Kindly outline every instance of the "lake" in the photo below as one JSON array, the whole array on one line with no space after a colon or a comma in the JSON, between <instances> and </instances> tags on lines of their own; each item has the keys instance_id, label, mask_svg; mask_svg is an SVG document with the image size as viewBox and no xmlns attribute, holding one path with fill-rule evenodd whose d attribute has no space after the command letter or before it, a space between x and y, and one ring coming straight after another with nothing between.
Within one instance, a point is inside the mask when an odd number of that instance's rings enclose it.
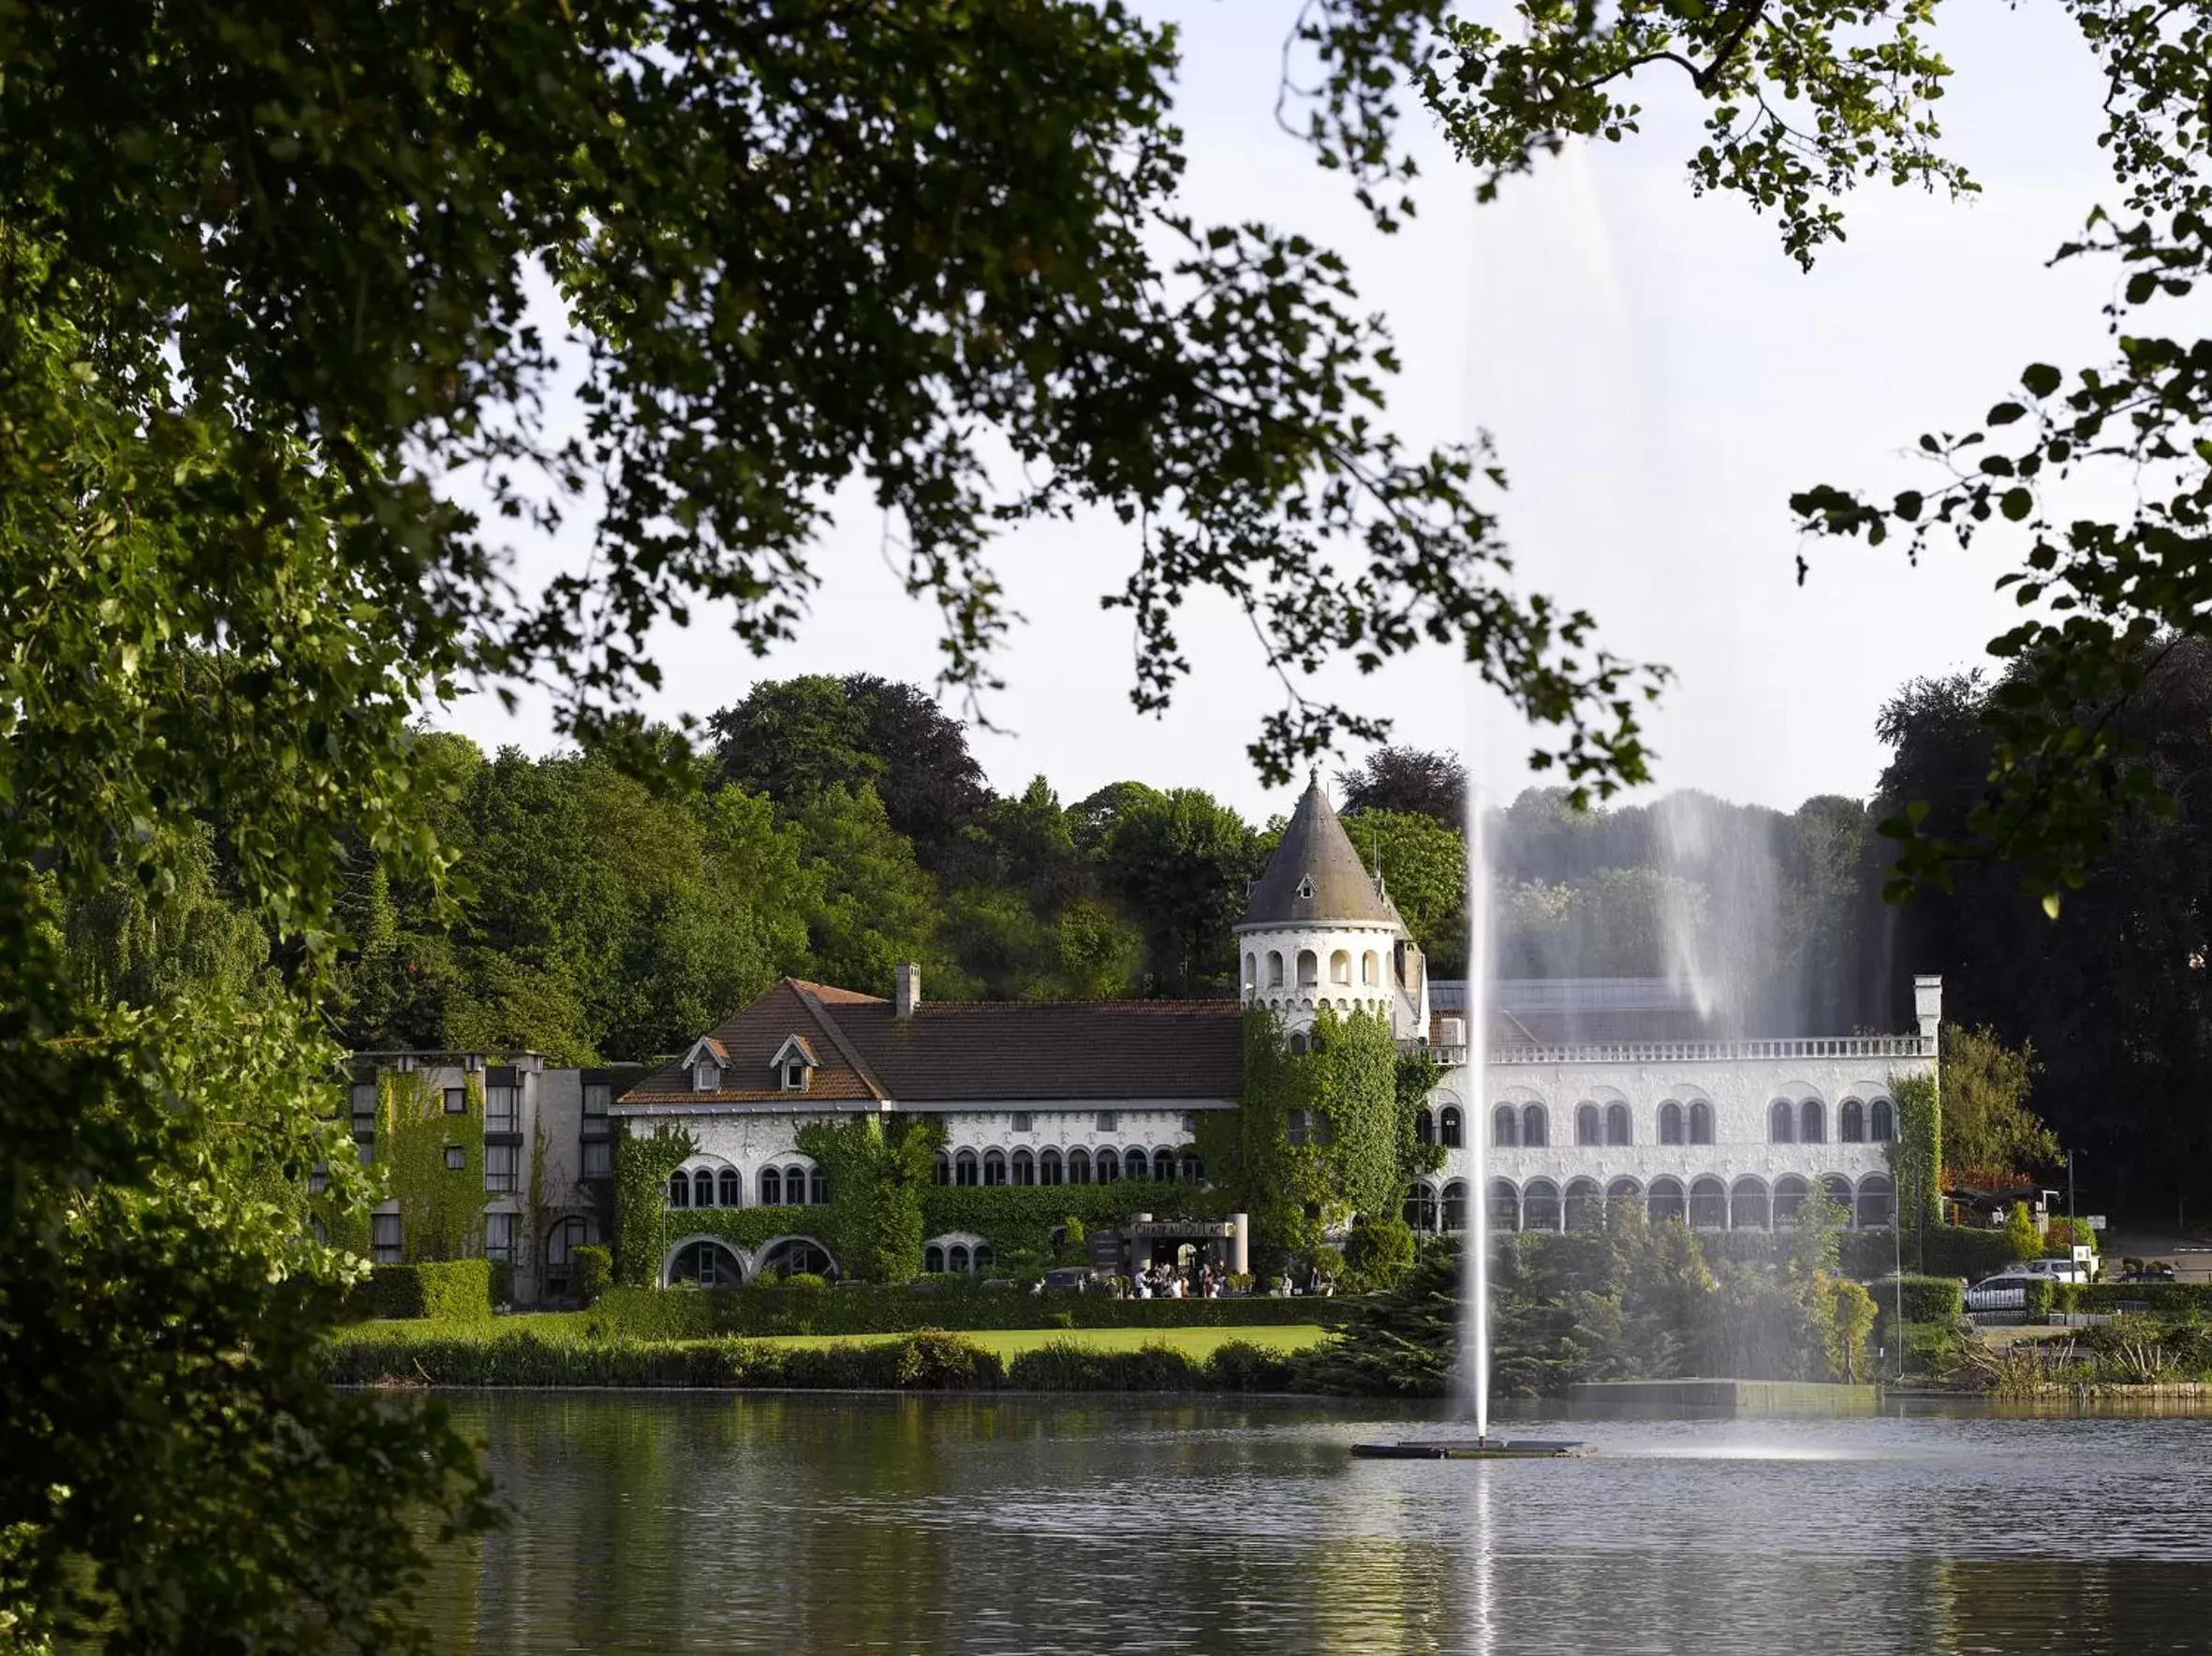
<instances>
[{"instance_id":1,"label":"lake","mask_svg":"<svg viewBox=\"0 0 2212 1656\"><path fill-rule=\"evenodd\" d=\"M1507 1435L1573 1436L1597 1447L1589 1459L1504 1463L1350 1461L1353 1441L1463 1432L1437 1426L1433 1410L1261 1401L576 1394L455 1394L455 1412L483 1441L512 1524L496 1537L443 1554L421 1605L442 1649L475 1653L627 1652L1533 1652L2102 1653L2203 1650L2212 1642L2212 1423L2188 1418L2003 1417L1971 1412L1799 1422L1513 1423Z\"/></svg>"}]
</instances>

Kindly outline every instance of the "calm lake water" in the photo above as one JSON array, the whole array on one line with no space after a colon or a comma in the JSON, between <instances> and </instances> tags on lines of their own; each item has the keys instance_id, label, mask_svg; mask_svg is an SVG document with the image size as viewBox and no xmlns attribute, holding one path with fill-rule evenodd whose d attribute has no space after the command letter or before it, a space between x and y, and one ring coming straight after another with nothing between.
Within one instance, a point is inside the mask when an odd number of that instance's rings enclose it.
<instances>
[{"instance_id":1,"label":"calm lake water","mask_svg":"<svg viewBox=\"0 0 2212 1656\"><path fill-rule=\"evenodd\" d=\"M482 1653L620 1652L1513 1652L2127 1653L2212 1649L2212 1422L2191 1419L1911 1417L1778 1423L1515 1423L1508 1435L1571 1435L1598 1446L1590 1459L1520 1463L1351 1462L1351 1442L1452 1431L1423 1412L1266 1403L768 1397L462 1394L453 1407L480 1436L514 1520L503 1534L445 1556L421 1606L445 1650Z\"/></svg>"}]
</instances>

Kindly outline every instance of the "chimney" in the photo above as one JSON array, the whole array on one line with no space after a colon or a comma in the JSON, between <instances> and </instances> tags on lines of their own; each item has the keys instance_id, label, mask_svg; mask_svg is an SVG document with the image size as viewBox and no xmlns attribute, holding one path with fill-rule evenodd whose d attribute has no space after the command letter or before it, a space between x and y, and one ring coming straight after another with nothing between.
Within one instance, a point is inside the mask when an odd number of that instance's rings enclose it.
<instances>
[{"instance_id":1,"label":"chimney","mask_svg":"<svg viewBox=\"0 0 2212 1656\"><path fill-rule=\"evenodd\" d=\"M921 1003L921 968L917 963L904 963L896 968L894 998L894 1016L901 1021L911 1018Z\"/></svg>"},{"instance_id":2,"label":"chimney","mask_svg":"<svg viewBox=\"0 0 2212 1656\"><path fill-rule=\"evenodd\" d=\"M1939 1038L1942 1003L1942 978L1939 975L1921 975L1914 978L1915 1013L1922 1041L1930 1043L1930 1051Z\"/></svg>"}]
</instances>

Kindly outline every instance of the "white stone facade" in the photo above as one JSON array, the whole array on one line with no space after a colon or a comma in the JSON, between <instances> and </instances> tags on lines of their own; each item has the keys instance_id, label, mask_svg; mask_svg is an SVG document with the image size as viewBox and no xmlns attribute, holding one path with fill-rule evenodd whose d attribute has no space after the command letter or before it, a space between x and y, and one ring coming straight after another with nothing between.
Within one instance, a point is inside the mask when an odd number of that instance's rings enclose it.
<instances>
[{"instance_id":1,"label":"white stone facade","mask_svg":"<svg viewBox=\"0 0 2212 1656\"><path fill-rule=\"evenodd\" d=\"M1239 926L1240 998L1246 1006L1269 1006L1280 1014L1287 1029L1297 1033L1310 1028L1320 1007L1334 1007L1340 1014L1358 1011L1389 1017L1394 1037L1406 1042L1425 1034L1428 1019L1423 958L1399 928L1379 923L1339 923L1321 926Z\"/></svg>"},{"instance_id":2,"label":"white stone facade","mask_svg":"<svg viewBox=\"0 0 2212 1656\"><path fill-rule=\"evenodd\" d=\"M1856 1225L1890 1223L1895 1201L1883 1138L1895 1136L1896 1080L1934 1072L1933 1036L1655 1043L1646 1046L1506 1049L1491 1060L1480 1093L1472 1086L1465 1050L1441 1053L1448 1070L1431 1102L1435 1140L1446 1146L1446 1164L1408 1205L1409 1215L1436 1210L1432 1229L1467 1213L1476 1174L1475 1132L1482 1133L1494 1225L1552 1229L1568 1222L1571 1200L1642 1201L1658 1216L1675 1211L1703 1228L1772 1228L1777 1200L1784 1210L1816 1185L1851 1209ZM1542 1124L1542 1144L1528 1144L1531 1110ZM1501 1108L1513 1113L1510 1133L1498 1118Z\"/></svg>"}]
</instances>

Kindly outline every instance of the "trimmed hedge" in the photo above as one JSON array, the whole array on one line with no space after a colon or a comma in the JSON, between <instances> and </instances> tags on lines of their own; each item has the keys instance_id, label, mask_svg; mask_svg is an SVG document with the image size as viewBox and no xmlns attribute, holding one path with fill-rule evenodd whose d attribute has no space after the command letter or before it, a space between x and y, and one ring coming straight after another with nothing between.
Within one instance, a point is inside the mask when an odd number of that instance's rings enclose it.
<instances>
[{"instance_id":1,"label":"trimmed hedge","mask_svg":"<svg viewBox=\"0 0 2212 1656\"><path fill-rule=\"evenodd\" d=\"M1921 1240L1921 1271L1927 1276L1952 1276L1974 1281L2003 1272L2017 1262L2009 1235L2002 1230L1956 1226L1930 1226ZM1911 1254L1912 1235L1908 1233L1907 1256Z\"/></svg>"},{"instance_id":2,"label":"trimmed hedge","mask_svg":"<svg viewBox=\"0 0 2212 1656\"><path fill-rule=\"evenodd\" d=\"M465 1335L421 1339L351 1338L333 1347L328 1379L339 1384L422 1383L450 1386L729 1389L832 1389L1116 1391L1211 1390L1246 1393L1289 1389L1292 1366L1280 1354L1240 1341L1226 1342L1203 1365L1165 1345L1132 1352L1096 1352L1058 1343L1016 1356L1010 1370L998 1355L953 1334L923 1328L892 1342L791 1348L742 1339L580 1341L520 1333L487 1338Z\"/></svg>"},{"instance_id":3,"label":"trimmed hedge","mask_svg":"<svg viewBox=\"0 0 2212 1656\"><path fill-rule=\"evenodd\" d=\"M885 1334L948 1326L968 1329L1281 1326L1314 1323L1334 1326L1349 1320L1353 1301L1335 1298L1117 1299L1103 1294L1047 1294L965 1285L922 1290L848 1284L833 1289L755 1287L710 1291L612 1288L594 1306L590 1327L600 1336L659 1339L739 1336Z\"/></svg>"},{"instance_id":4,"label":"trimmed hedge","mask_svg":"<svg viewBox=\"0 0 2212 1656\"><path fill-rule=\"evenodd\" d=\"M2140 1309L2165 1320L2187 1322L2212 1319L2212 1282L2105 1282L2087 1284L2053 1283L2051 1309L2072 1312L2113 1314L2125 1309ZM2032 1310L2034 1296L2031 1289L2030 1307Z\"/></svg>"},{"instance_id":5,"label":"trimmed hedge","mask_svg":"<svg viewBox=\"0 0 2212 1656\"><path fill-rule=\"evenodd\" d=\"M396 1320L423 1318L460 1322L485 1321L491 1319L493 1303L493 1269L490 1261L473 1260L375 1265L360 1297L367 1316Z\"/></svg>"},{"instance_id":6,"label":"trimmed hedge","mask_svg":"<svg viewBox=\"0 0 2212 1656\"><path fill-rule=\"evenodd\" d=\"M1957 1320L1965 1315L1964 1288L1956 1277L1910 1276L1867 1284L1885 1323L1912 1324L1943 1324Z\"/></svg>"}]
</instances>

